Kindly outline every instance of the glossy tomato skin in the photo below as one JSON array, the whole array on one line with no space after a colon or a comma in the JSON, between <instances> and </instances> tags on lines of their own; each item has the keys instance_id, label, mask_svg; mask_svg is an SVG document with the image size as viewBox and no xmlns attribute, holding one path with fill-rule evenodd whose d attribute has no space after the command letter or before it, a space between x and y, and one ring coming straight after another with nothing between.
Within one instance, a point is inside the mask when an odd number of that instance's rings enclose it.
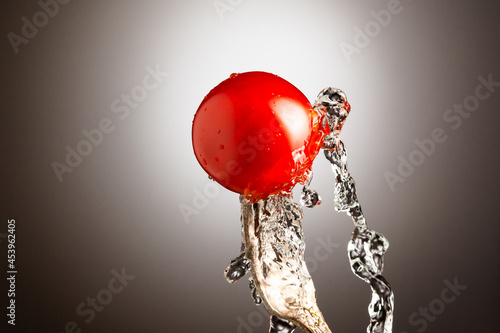
<instances>
[{"instance_id":1,"label":"glossy tomato skin","mask_svg":"<svg viewBox=\"0 0 500 333\"><path fill-rule=\"evenodd\" d=\"M298 182L304 181L313 161L319 150L325 134L329 130L322 127L323 120L319 114L313 110L307 98L295 87L287 81L273 74L262 72L248 72L239 74L232 74L229 78L218 85L204 98L195 115L192 131L193 148L197 159L202 167L211 177L229 190L242 194L248 199L254 202L270 195L288 191Z\"/></svg>"}]
</instances>

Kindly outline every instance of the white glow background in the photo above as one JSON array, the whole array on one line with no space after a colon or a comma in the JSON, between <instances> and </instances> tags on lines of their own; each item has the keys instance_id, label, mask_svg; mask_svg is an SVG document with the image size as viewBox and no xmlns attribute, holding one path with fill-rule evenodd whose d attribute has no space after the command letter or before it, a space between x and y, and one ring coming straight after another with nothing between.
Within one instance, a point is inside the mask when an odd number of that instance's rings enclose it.
<instances>
[{"instance_id":1,"label":"white glow background","mask_svg":"<svg viewBox=\"0 0 500 333\"><path fill-rule=\"evenodd\" d=\"M301 0L241 1L220 19L211 1L73 1L61 7L58 14L15 54L7 38L2 40L2 219L17 218L18 303L16 332L61 332L68 321L75 321L83 332L247 332L238 326L253 315L253 332L266 332L268 325L251 300L246 278L231 286L224 280L223 269L238 253L240 241L238 196L222 189L187 225L179 210L179 204L192 205L195 189L202 190L209 180L196 161L191 146L191 120L205 93L234 72L260 70L275 73L298 87L312 101L320 90L330 85L344 89L353 108L341 135L348 150L350 171L357 183L359 197L369 225L390 240L384 273L395 291L395 332L416 332L423 324L411 324L408 318L442 294L444 278L469 287L428 324L427 332L493 331L499 309L498 144L498 110L500 91L495 92L455 131L442 118L444 111L474 92L479 74L500 81L498 4L488 1L401 1L402 11L348 63L338 45L343 42L353 44L355 26L362 28L373 19L369 11L387 9L387 1L307 1ZM348 217L333 210L333 175L326 160L320 155L315 163L314 187L323 196L323 206L305 212L304 227L310 257L319 245L318 238L330 239L340 247L313 271L319 305L333 332L363 332L368 323L367 307L371 296L370 287L351 273L345 249L353 227ZM437 126L444 129L449 138L403 183L398 183L393 193L382 176L386 171L397 172L399 154L406 158L416 147L414 140L428 138ZM74 148L84 138L80 131L95 129L102 118L111 118L115 128L60 184L50 166L53 161L64 163L66 144ZM142 82L148 65L170 74L124 121L111 111L111 102ZM75 307L108 286L112 268L137 277L88 324L76 312ZM29 18L40 9L34 0L0 4L2 34L20 33L23 15ZM6 262L6 242L2 240L0 246Z\"/></svg>"}]
</instances>

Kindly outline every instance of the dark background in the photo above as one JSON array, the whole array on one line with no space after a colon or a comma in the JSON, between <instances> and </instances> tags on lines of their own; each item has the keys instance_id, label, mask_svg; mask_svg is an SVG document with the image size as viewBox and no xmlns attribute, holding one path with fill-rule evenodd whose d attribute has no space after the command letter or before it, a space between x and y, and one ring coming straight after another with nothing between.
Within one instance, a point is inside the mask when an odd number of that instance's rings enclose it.
<instances>
[{"instance_id":1,"label":"dark background","mask_svg":"<svg viewBox=\"0 0 500 333\"><path fill-rule=\"evenodd\" d=\"M208 1L72 1L62 6L16 54L7 34L22 35L23 16L30 21L41 8L37 1L1 1L1 18L2 192L0 237L6 237L8 218L16 218L16 324L14 332L64 332L67 323L73 321L84 332L267 332L268 322L250 299L246 278L229 286L222 273L228 262L239 253L240 231L238 195L222 189L187 220L179 208L193 205L196 190L202 191L209 181L193 155L190 138L192 116L206 93L231 73L258 70L274 72L297 86L312 100L326 85L344 89L353 108L342 133L349 155L349 164L369 225L391 240L384 273L395 291L394 332L497 332L499 305L498 136L500 86L456 129L442 118L446 111L475 93L479 75L500 82L499 5L493 1L402 1L397 14L348 60L339 46L343 43L353 45L357 30L376 25L371 11L387 10L388 1ZM304 228L308 246L306 255L316 288L319 305L333 332L364 332L368 323L369 286L351 273L345 250L353 227L349 218L333 210L333 176L327 162L321 155L314 164L315 176L312 186L324 197L322 206L305 211ZM54 161L65 163L67 145L75 149L83 137L82 130L96 129L103 118L110 118L114 128L60 183L51 165ZM418 148L414 141L428 139L435 128L442 128L447 138L403 181L390 188L383 174L397 171L400 156L406 159ZM113 101L142 83L149 66L170 74L124 119L110 109ZM99 295L109 303L88 323L75 311L79 304ZM114 271L123 271L135 278L109 301L105 296ZM453 302L440 309L442 290L455 279L467 287ZM336 247L327 259L315 257L321 242L329 239ZM0 238L2 277L6 270L7 239ZM424 321L418 310L432 306L437 314ZM7 286L2 278L2 307L5 311ZM220 16L215 6L222 3L229 7ZM8 319L2 314L2 328Z\"/></svg>"}]
</instances>

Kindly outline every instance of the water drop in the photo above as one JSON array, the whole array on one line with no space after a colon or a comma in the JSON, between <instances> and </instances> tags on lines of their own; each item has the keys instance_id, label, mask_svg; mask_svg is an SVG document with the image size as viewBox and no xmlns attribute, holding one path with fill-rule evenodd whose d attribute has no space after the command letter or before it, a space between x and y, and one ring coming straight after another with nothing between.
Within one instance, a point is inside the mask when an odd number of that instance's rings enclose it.
<instances>
[{"instance_id":1,"label":"water drop","mask_svg":"<svg viewBox=\"0 0 500 333\"><path fill-rule=\"evenodd\" d=\"M302 191L301 193L301 197L300 201L302 205L306 206L304 207L312 208L320 205L322 201L321 202L321 198L317 192L308 188L308 187L304 186Z\"/></svg>"},{"instance_id":2,"label":"water drop","mask_svg":"<svg viewBox=\"0 0 500 333\"><path fill-rule=\"evenodd\" d=\"M311 169L309 169L306 174L304 185L302 190L301 195L300 203L306 207L311 208L315 207L321 204L321 198L317 192L318 191L312 190L308 187L311 183L313 178L313 173Z\"/></svg>"},{"instance_id":3,"label":"water drop","mask_svg":"<svg viewBox=\"0 0 500 333\"><path fill-rule=\"evenodd\" d=\"M248 272L250 268L250 264L248 260L247 260L245 256L245 252L242 252L239 256L231 261L228 266L224 271L224 275L226 279L229 283L234 283L242 277Z\"/></svg>"},{"instance_id":4,"label":"water drop","mask_svg":"<svg viewBox=\"0 0 500 333\"><path fill-rule=\"evenodd\" d=\"M269 333L292 333L297 327L296 325L289 321L275 316L271 316L270 325L271 325Z\"/></svg>"},{"instance_id":5,"label":"water drop","mask_svg":"<svg viewBox=\"0 0 500 333\"><path fill-rule=\"evenodd\" d=\"M255 303L255 304L260 305L262 302L262 300L259 294L254 282L252 278L249 278L249 287L251 291L251 295Z\"/></svg>"}]
</instances>

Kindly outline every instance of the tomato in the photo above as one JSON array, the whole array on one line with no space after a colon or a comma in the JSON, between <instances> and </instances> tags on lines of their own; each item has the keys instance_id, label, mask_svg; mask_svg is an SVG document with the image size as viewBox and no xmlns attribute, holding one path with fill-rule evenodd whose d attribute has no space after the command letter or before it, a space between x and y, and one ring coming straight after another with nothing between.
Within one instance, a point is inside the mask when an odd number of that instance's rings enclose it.
<instances>
[{"instance_id":1,"label":"tomato","mask_svg":"<svg viewBox=\"0 0 500 333\"><path fill-rule=\"evenodd\" d=\"M303 93L290 83L274 74L263 72L248 72L232 75L209 92L200 105L194 117L192 131L192 142L195 155L202 168L216 181L229 190L242 194L253 203L274 194L289 193L296 183L305 181L314 159L318 153L325 135L328 131L324 116L312 109L311 105Z\"/></svg>"}]
</instances>

